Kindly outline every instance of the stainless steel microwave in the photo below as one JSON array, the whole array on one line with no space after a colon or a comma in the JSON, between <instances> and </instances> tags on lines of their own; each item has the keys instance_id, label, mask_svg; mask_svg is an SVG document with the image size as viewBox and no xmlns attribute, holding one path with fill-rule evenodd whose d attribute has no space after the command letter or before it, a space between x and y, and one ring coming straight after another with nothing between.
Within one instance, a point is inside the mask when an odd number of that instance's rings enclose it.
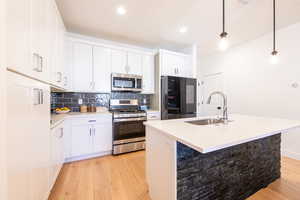
<instances>
[{"instance_id":1,"label":"stainless steel microwave","mask_svg":"<svg viewBox=\"0 0 300 200\"><path fill-rule=\"evenodd\" d=\"M112 73L111 82L111 90L114 91L120 91L137 92L141 92L142 90L142 76L138 75L126 74Z\"/></svg>"}]
</instances>

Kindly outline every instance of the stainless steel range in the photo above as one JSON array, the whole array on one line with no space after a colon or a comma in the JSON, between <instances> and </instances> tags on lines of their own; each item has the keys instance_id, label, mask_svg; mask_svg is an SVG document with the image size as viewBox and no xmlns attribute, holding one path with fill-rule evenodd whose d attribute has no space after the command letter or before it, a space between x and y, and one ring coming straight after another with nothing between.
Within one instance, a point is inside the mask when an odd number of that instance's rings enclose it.
<instances>
[{"instance_id":1,"label":"stainless steel range","mask_svg":"<svg viewBox=\"0 0 300 200\"><path fill-rule=\"evenodd\" d=\"M147 120L147 116L145 111L141 111L139 108L138 100L133 100L121 99L123 100L115 99L111 99L110 102L110 109L113 113L113 155L116 155L145 149L145 127L143 122Z\"/></svg>"}]
</instances>

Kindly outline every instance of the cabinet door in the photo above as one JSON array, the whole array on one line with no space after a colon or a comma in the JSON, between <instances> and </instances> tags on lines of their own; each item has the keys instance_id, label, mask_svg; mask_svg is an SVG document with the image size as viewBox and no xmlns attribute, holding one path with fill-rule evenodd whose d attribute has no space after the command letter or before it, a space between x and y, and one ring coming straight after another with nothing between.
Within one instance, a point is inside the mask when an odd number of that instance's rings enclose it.
<instances>
[{"instance_id":1,"label":"cabinet door","mask_svg":"<svg viewBox=\"0 0 300 200\"><path fill-rule=\"evenodd\" d=\"M50 43L49 48L50 46L49 55L50 75L51 83L55 85L59 86L62 81L61 79L62 79L61 75L59 74L57 62L58 52L57 54L58 44L57 32L58 30L58 25L57 9L54 1L51 5L50 10L50 16L48 20L49 30L50 28L49 37L49 41Z\"/></svg>"},{"instance_id":2,"label":"cabinet door","mask_svg":"<svg viewBox=\"0 0 300 200\"><path fill-rule=\"evenodd\" d=\"M177 69L177 56L173 54L167 53L163 53L162 58L163 65L162 68L162 75L165 76L176 76L177 72L176 67Z\"/></svg>"},{"instance_id":3,"label":"cabinet door","mask_svg":"<svg viewBox=\"0 0 300 200\"><path fill-rule=\"evenodd\" d=\"M49 14L50 2L49 0L44 1L36 0L31 0L31 26L30 30L31 44L31 64L33 71L32 76L38 79L45 81L49 81L50 70L48 65L49 59L48 61L49 55L49 47L48 43L49 39L47 36L48 34L48 30L47 25L48 27L47 19Z\"/></svg>"},{"instance_id":4,"label":"cabinet door","mask_svg":"<svg viewBox=\"0 0 300 200\"><path fill-rule=\"evenodd\" d=\"M65 120L64 123L64 133L63 137L64 141L64 151L63 149L64 155L64 159L67 159L71 157L71 149L72 151L71 142L71 133L72 129L71 128L71 124L69 120Z\"/></svg>"},{"instance_id":5,"label":"cabinet door","mask_svg":"<svg viewBox=\"0 0 300 200\"><path fill-rule=\"evenodd\" d=\"M49 86L13 73L8 73L8 83L7 106L11 107L10 111L7 116L8 127L9 132L7 140L8 166L8 199L46 199L49 189L48 175L50 167L49 159L50 140L49 136L50 126L49 122L50 118L49 112L50 100L50 90ZM24 155L29 155L31 156L24 157Z\"/></svg>"},{"instance_id":6,"label":"cabinet door","mask_svg":"<svg viewBox=\"0 0 300 200\"><path fill-rule=\"evenodd\" d=\"M87 44L79 43L78 44L77 42L73 44L73 84L74 90L79 91L92 91L93 87L93 59L92 46Z\"/></svg>"},{"instance_id":7,"label":"cabinet door","mask_svg":"<svg viewBox=\"0 0 300 200\"><path fill-rule=\"evenodd\" d=\"M72 41L68 40L69 39L65 38L65 45L64 49L65 53L65 57L64 61L65 67L64 83L64 88L69 91L72 91L73 86L72 83L72 74L73 68L72 70L73 64L73 45Z\"/></svg>"},{"instance_id":8,"label":"cabinet door","mask_svg":"<svg viewBox=\"0 0 300 200\"><path fill-rule=\"evenodd\" d=\"M142 75L142 55L137 53L129 52L128 53L128 59L127 57L128 61L127 73L130 74Z\"/></svg>"},{"instance_id":9,"label":"cabinet door","mask_svg":"<svg viewBox=\"0 0 300 200\"><path fill-rule=\"evenodd\" d=\"M185 71L186 73L185 64L185 57L183 56L179 56L179 55L174 58L175 60L175 65L174 65L176 69L176 76L185 77Z\"/></svg>"},{"instance_id":10,"label":"cabinet door","mask_svg":"<svg viewBox=\"0 0 300 200\"><path fill-rule=\"evenodd\" d=\"M50 118L49 114L50 98L50 90L49 86L37 82L32 90L39 89L40 91L40 104L36 105L32 104L32 111L31 109L32 120L31 124L33 136L33 140L31 144L32 147L31 158L33 166L30 171L31 189L31 193L32 199L46 199L49 189L49 173L50 167L49 163L50 157L50 123L49 125Z\"/></svg>"},{"instance_id":11,"label":"cabinet door","mask_svg":"<svg viewBox=\"0 0 300 200\"><path fill-rule=\"evenodd\" d=\"M177 59L177 64L176 62L177 70L177 76L184 77L193 77L193 69L191 63L190 57L188 56L178 56Z\"/></svg>"},{"instance_id":12,"label":"cabinet door","mask_svg":"<svg viewBox=\"0 0 300 200\"><path fill-rule=\"evenodd\" d=\"M31 86L26 83L26 81L22 82L18 78L17 75L9 72L7 79L7 105L10 109L10 112L7 112L7 125L8 129L7 140L7 185L8 189L7 193L9 200L17 200L21 199L26 200L30 200L30 176L29 172L32 165L32 161L33 157L29 156L25 158L24 155L31 155L31 148L33 148L32 143L34 138L31 129L30 125L32 118L30 113L31 109L32 98L31 93ZM17 121L19 123L16 125Z\"/></svg>"},{"instance_id":13,"label":"cabinet door","mask_svg":"<svg viewBox=\"0 0 300 200\"><path fill-rule=\"evenodd\" d=\"M65 28L60 15L59 11L57 9L57 15L56 15L58 23L57 24L57 48L57 70L58 74L62 77L61 81L59 85L60 87L65 88L67 85L66 77L65 56L65 50L64 52L65 46Z\"/></svg>"},{"instance_id":14,"label":"cabinet door","mask_svg":"<svg viewBox=\"0 0 300 200\"><path fill-rule=\"evenodd\" d=\"M111 50L107 48L99 47L95 46L93 49L93 55L94 63L93 61L94 67L94 80L95 86L94 90L98 92L102 92L109 93L111 90Z\"/></svg>"},{"instance_id":15,"label":"cabinet door","mask_svg":"<svg viewBox=\"0 0 300 200\"><path fill-rule=\"evenodd\" d=\"M112 65L112 72L115 73L122 73L124 74L128 72L127 61L127 53L125 51L117 50L112 50L112 56L111 54L112 60L111 59Z\"/></svg>"},{"instance_id":16,"label":"cabinet door","mask_svg":"<svg viewBox=\"0 0 300 200\"><path fill-rule=\"evenodd\" d=\"M153 94L155 89L155 83L154 76L155 78L154 60L154 56L148 55L143 55L142 61L143 79L143 93L146 93Z\"/></svg>"},{"instance_id":17,"label":"cabinet door","mask_svg":"<svg viewBox=\"0 0 300 200\"><path fill-rule=\"evenodd\" d=\"M93 132L94 136L93 141L93 152L96 153L110 151L112 150L112 125L111 123L107 123L105 124L101 124L93 125Z\"/></svg>"},{"instance_id":18,"label":"cabinet door","mask_svg":"<svg viewBox=\"0 0 300 200\"><path fill-rule=\"evenodd\" d=\"M81 156L86 155L92 153L93 149L92 148L92 130L91 126L86 125L83 125L79 126L73 126L72 129L72 142L71 146L72 150L71 151L72 157Z\"/></svg>"},{"instance_id":19,"label":"cabinet door","mask_svg":"<svg viewBox=\"0 0 300 200\"><path fill-rule=\"evenodd\" d=\"M64 132L64 128L63 124L55 128L51 131L51 162L50 181L50 186L52 187L54 184L61 169L63 161L63 144Z\"/></svg>"},{"instance_id":20,"label":"cabinet door","mask_svg":"<svg viewBox=\"0 0 300 200\"><path fill-rule=\"evenodd\" d=\"M30 42L30 0L10 0L6 2L7 6L7 10L6 14L7 14L6 20L7 30L7 67L13 70L30 76L32 73L31 61Z\"/></svg>"}]
</instances>

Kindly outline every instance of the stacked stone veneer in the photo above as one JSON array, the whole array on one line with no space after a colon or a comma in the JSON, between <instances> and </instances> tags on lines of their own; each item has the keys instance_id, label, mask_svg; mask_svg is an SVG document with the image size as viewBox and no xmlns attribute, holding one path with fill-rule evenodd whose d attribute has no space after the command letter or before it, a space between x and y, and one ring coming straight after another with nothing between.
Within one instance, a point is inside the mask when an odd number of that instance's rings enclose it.
<instances>
[{"instance_id":1,"label":"stacked stone veneer","mask_svg":"<svg viewBox=\"0 0 300 200\"><path fill-rule=\"evenodd\" d=\"M281 134L276 135L239 145L205 154L196 151L181 143L177 143L177 200L243 200L250 196L259 190L267 186L280 177L280 170L281 166L280 161L280 152Z\"/></svg>"}]
</instances>

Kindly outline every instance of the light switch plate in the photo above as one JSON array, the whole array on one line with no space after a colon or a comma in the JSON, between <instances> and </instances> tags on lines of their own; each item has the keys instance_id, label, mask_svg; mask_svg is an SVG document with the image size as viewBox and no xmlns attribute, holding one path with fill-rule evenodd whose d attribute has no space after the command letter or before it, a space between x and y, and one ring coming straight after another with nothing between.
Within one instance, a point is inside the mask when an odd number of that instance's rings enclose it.
<instances>
[{"instance_id":1,"label":"light switch plate","mask_svg":"<svg viewBox=\"0 0 300 200\"><path fill-rule=\"evenodd\" d=\"M79 98L81 99L78 99L78 104L81 105L83 104L83 99Z\"/></svg>"}]
</instances>

